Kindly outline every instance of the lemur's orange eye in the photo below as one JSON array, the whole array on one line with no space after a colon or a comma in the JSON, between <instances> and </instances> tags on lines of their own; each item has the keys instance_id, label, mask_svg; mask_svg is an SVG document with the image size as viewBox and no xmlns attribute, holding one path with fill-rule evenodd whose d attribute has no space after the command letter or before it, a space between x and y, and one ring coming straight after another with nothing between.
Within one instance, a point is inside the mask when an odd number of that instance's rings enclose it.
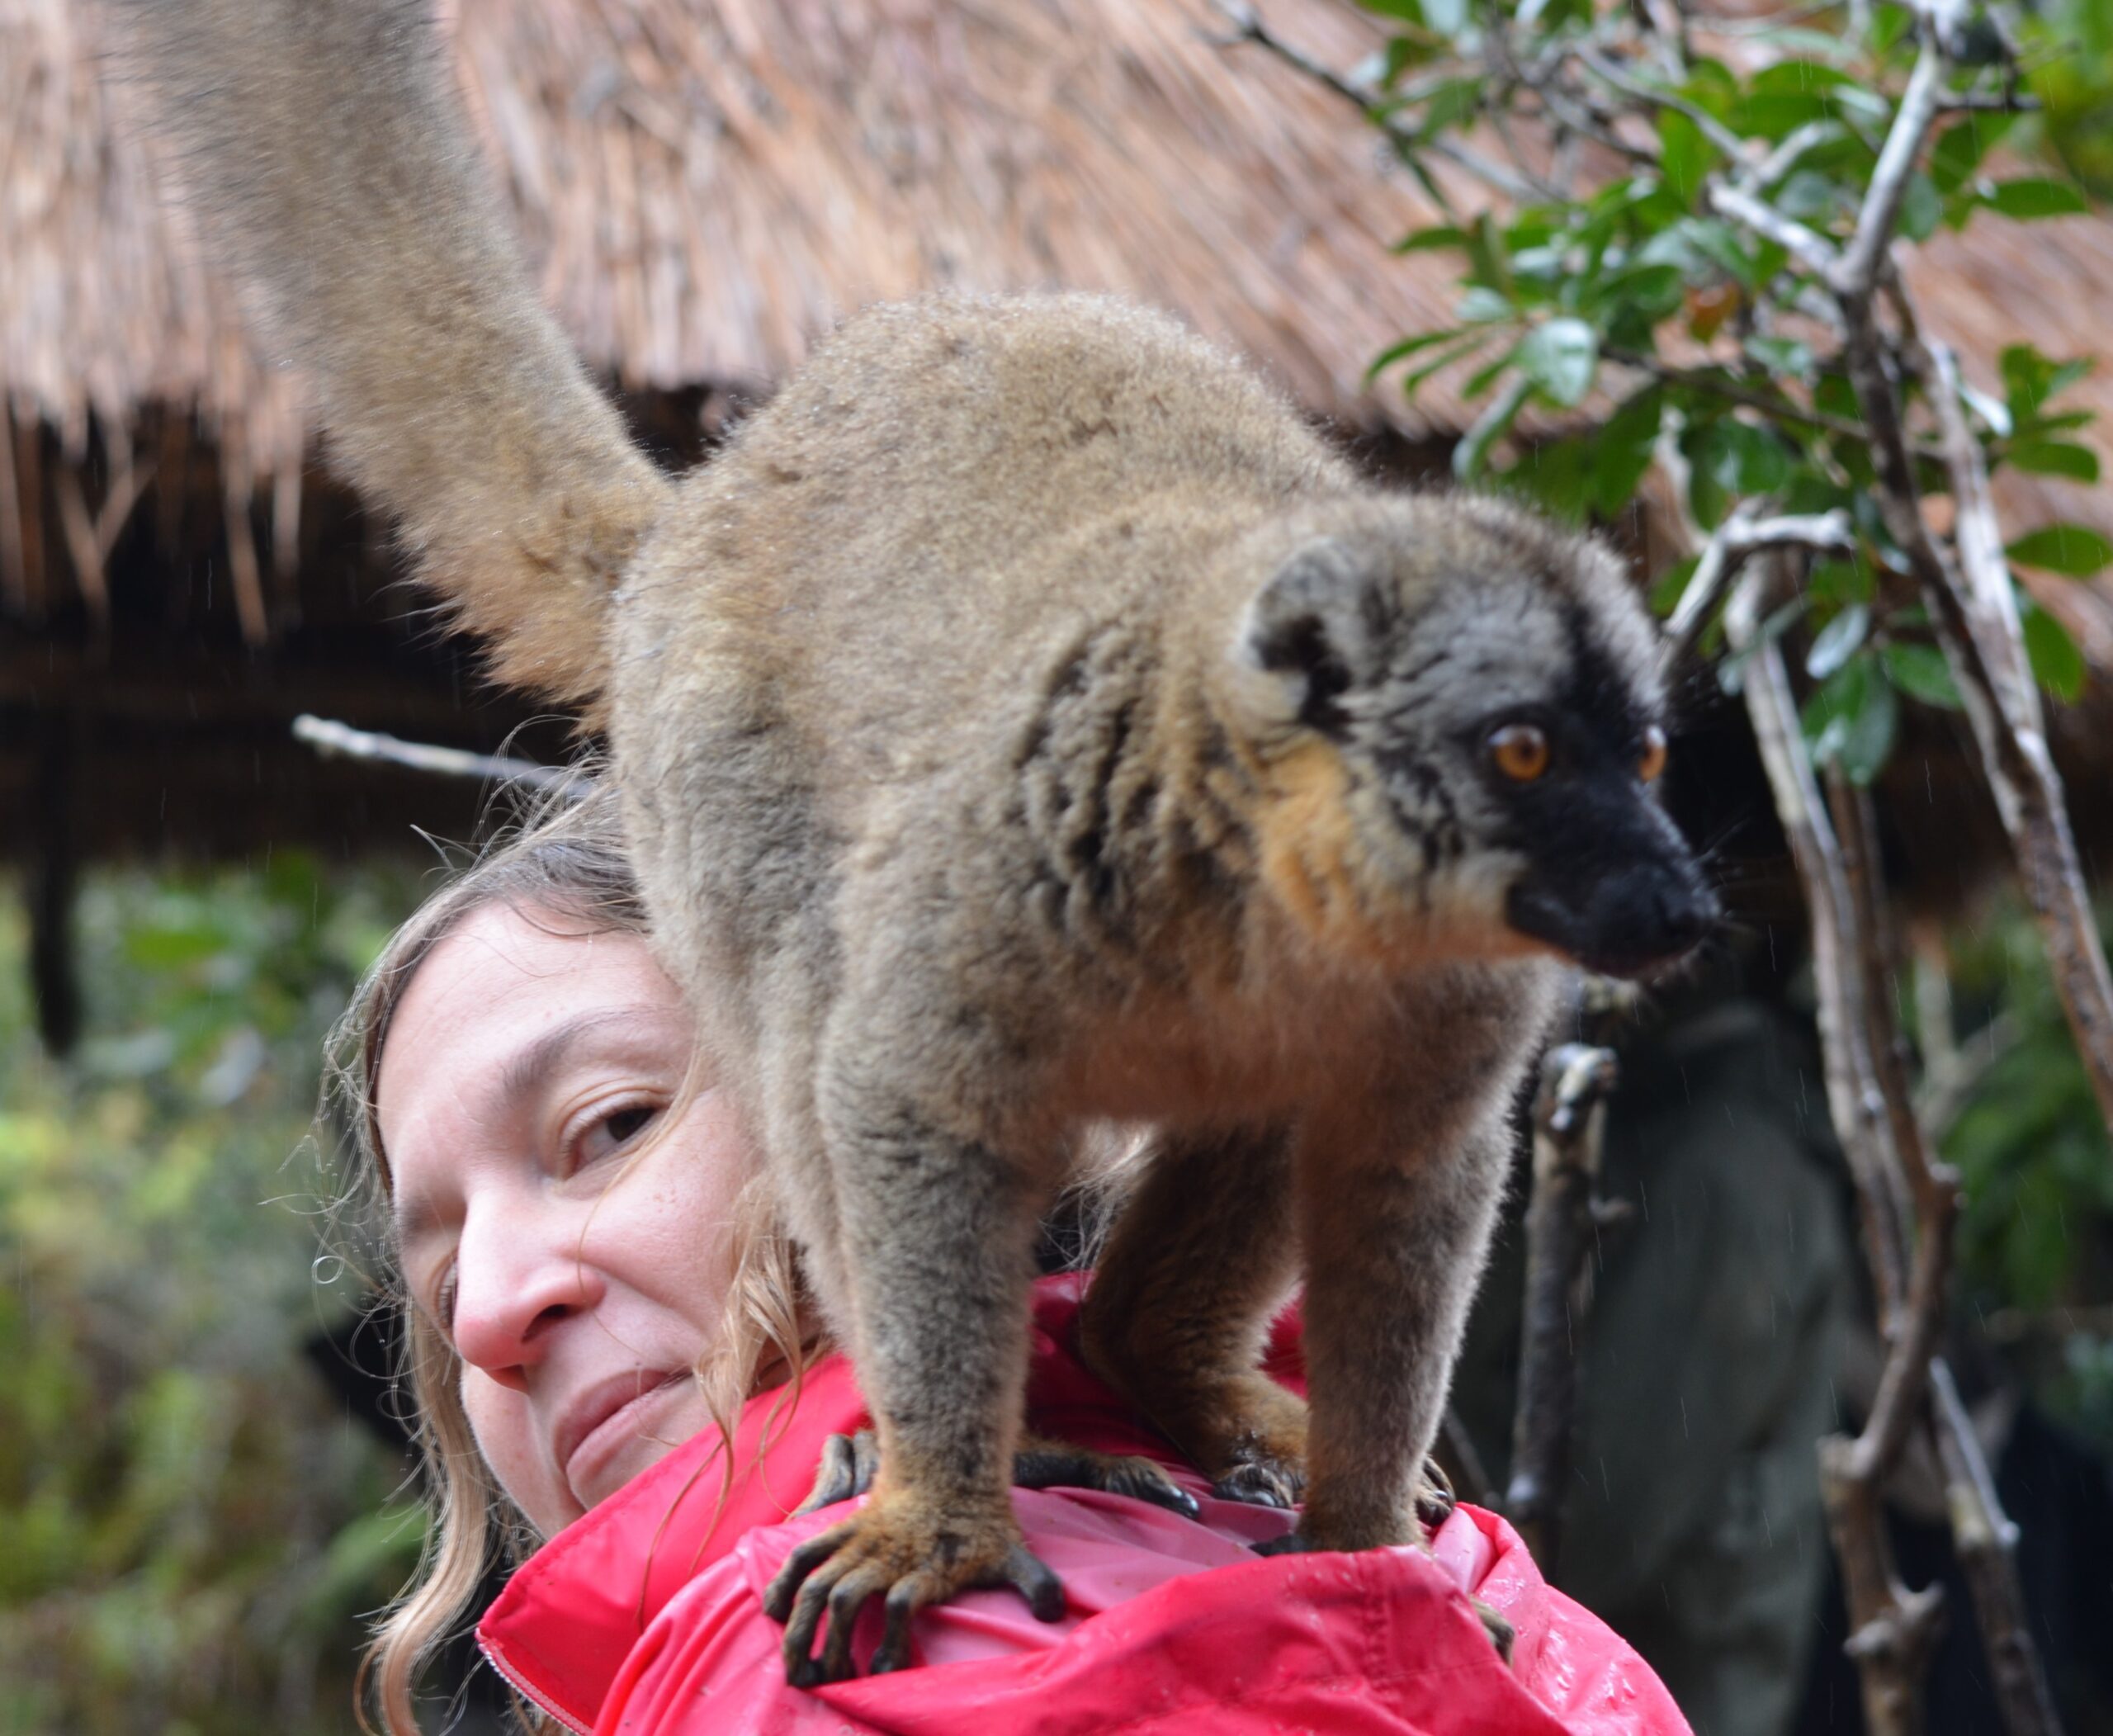
<instances>
[{"instance_id":1,"label":"lemur's orange eye","mask_svg":"<svg viewBox=\"0 0 2113 1736\"><path fill-rule=\"evenodd\" d=\"M1638 774L1647 783L1656 780L1664 770L1668 759L1668 742L1663 730L1655 726L1647 728L1643 736L1643 750L1638 764Z\"/></svg>"},{"instance_id":2,"label":"lemur's orange eye","mask_svg":"<svg viewBox=\"0 0 2113 1736\"><path fill-rule=\"evenodd\" d=\"M1499 770L1515 782L1528 783L1536 780L1546 771L1550 756L1548 743L1543 731L1530 725L1513 723L1499 729L1490 737L1489 746Z\"/></svg>"}]
</instances>

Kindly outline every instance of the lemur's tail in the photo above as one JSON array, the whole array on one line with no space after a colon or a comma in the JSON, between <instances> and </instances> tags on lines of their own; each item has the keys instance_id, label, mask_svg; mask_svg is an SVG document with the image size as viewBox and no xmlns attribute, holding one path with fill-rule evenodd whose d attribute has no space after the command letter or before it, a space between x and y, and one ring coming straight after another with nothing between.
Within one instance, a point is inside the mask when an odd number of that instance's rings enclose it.
<instances>
[{"instance_id":1,"label":"lemur's tail","mask_svg":"<svg viewBox=\"0 0 2113 1736\"><path fill-rule=\"evenodd\" d=\"M560 699L591 702L607 680L607 594L667 499L669 486L636 448L533 291L485 165L479 162L427 12L428 0L120 0L130 40L117 64L145 88L205 232L257 296L270 338L315 376L338 459L358 487L398 518L425 577L442 590L466 625L490 640L499 677Z\"/></svg>"}]
</instances>

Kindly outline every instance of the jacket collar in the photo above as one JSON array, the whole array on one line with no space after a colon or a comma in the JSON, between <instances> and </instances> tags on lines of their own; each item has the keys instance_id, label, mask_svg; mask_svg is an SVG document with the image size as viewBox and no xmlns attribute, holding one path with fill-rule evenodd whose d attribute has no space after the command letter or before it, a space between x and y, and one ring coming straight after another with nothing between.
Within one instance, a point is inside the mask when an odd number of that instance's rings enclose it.
<instances>
[{"instance_id":1,"label":"jacket collar","mask_svg":"<svg viewBox=\"0 0 2113 1736\"><path fill-rule=\"evenodd\" d=\"M655 1616L696 1575L731 1551L749 1530L782 1521L810 1491L827 1436L867 1426L871 1420L845 1356L832 1355L806 1372L795 1402L789 1387L760 1394L743 1409L727 1479L718 1431L705 1430L549 1540L517 1570L478 1625L478 1641L493 1665L527 1699L575 1732L589 1732L619 1669ZM1035 1284L1027 1400L1031 1423L1040 1432L1111 1453L1140 1453L1177 1464L1166 1446L1088 1370L1076 1351L1077 1317L1087 1278L1076 1274L1044 1278ZM1285 1317L1263 1365L1296 1391L1303 1392L1294 1317Z\"/></svg>"}]
</instances>

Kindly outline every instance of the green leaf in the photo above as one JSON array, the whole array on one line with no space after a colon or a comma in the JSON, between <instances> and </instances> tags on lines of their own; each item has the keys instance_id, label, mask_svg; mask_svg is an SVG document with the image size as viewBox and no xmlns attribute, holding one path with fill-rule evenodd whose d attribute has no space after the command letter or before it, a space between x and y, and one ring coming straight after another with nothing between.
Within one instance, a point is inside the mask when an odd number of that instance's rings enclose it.
<instances>
[{"instance_id":1,"label":"green leaf","mask_svg":"<svg viewBox=\"0 0 2113 1736\"><path fill-rule=\"evenodd\" d=\"M1809 345L1798 339L1771 336L1750 335L1742 344L1746 353L1772 375L1801 380L1809 375L1813 364L1813 353Z\"/></svg>"},{"instance_id":2,"label":"green leaf","mask_svg":"<svg viewBox=\"0 0 2113 1736\"><path fill-rule=\"evenodd\" d=\"M1867 654L1855 656L1817 689L1805 707L1803 721L1815 764L1838 763L1851 780L1860 785L1869 785L1889 756L1898 733L1899 707L1897 693L1874 658Z\"/></svg>"},{"instance_id":3,"label":"green leaf","mask_svg":"<svg viewBox=\"0 0 2113 1736\"><path fill-rule=\"evenodd\" d=\"M1691 207L1718 154L1694 122L1676 111L1662 109L1657 120L1661 144L1661 169L1666 181L1685 207Z\"/></svg>"},{"instance_id":4,"label":"green leaf","mask_svg":"<svg viewBox=\"0 0 2113 1736\"><path fill-rule=\"evenodd\" d=\"M1699 563L1698 556L1689 556L1675 564L1655 584L1650 591L1649 602L1654 613L1662 618L1672 614Z\"/></svg>"},{"instance_id":5,"label":"green leaf","mask_svg":"<svg viewBox=\"0 0 2113 1736\"><path fill-rule=\"evenodd\" d=\"M2097 532L2074 523L2059 523L2041 527L2010 544L2006 552L2016 564L2074 577L2088 577L2113 562L2113 544Z\"/></svg>"},{"instance_id":6,"label":"green leaf","mask_svg":"<svg viewBox=\"0 0 2113 1736\"><path fill-rule=\"evenodd\" d=\"M1931 177L1918 172L1911 176L1906 186L1898 217L1899 231L1911 241L1924 241L1936 231L1944 215L1943 201Z\"/></svg>"},{"instance_id":7,"label":"green leaf","mask_svg":"<svg viewBox=\"0 0 2113 1736\"><path fill-rule=\"evenodd\" d=\"M1472 481L1482 475L1490 447L1508 429L1534 386L1531 380L1521 373L1477 417L1454 450L1453 466L1456 477L1463 481Z\"/></svg>"},{"instance_id":8,"label":"green leaf","mask_svg":"<svg viewBox=\"0 0 2113 1736\"><path fill-rule=\"evenodd\" d=\"M1838 670L1864 643L1870 627L1870 611L1860 603L1841 609L1816 636L1806 656L1806 672L1815 679L1823 679Z\"/></svg>"},{"instance_id":9,"label":"green leaf","mask_svg":"<svg viewBox=\"0 0 2113 1736\"><path fill-rule=\"evenodd\" d=\"M2035 679L2043 688L2066 702L2073 702L2082 694L2087 671L2082 653L2063 625L2052 614L2035 604L2028 604L2022 616L2021 627L2029 661Z\"/></svg>"},{"instance_id":10,"label":"green leaf","mask_svg":"<svg viewBox=\"0 0 2113 1736\"><path fill-rule=\"evenodd\" d=\"M1458 328L1448 328L1414 335L1400 340L1384 349L1368 366L1364 377L1368 386L1385 369L1395 362L1435 345L1451 340L1458 335Z\"/></svg>"},{"instance_id":11,"label":"green leaf","mask_svg":"<svg viewBox=\"0 0 2113 1736\"><path fill-rule=\"evenodd\" d=\"M1947 196L1958 189L1978 166L1989 148L2009 130L2016 116L2002 113L1971 113L1941 134L1931 152L1929 173L1937 191Z\"/></svg>"},{"instance_id":12,"label":"green leaf","mask_svg":"<svg viewBox=\"0 0 2113 1736\"><path fill-rule=\"evenodd\" d=\"M1454 225L1441 225L1416 230L1392 245L1392 251L1398 254L1463 248L1467 243L1466 233Z\"/></svg>"},{"instance_id":13,"label":"green leaf","mask_svg":"<svg viewBox=\"0 0 2113 1736\"><path fill-rule=\"evenodd\" d=\"M1485 333L1468 336L1459 344L1427 361L1406 376L1401 387L1404 399L1411 398L1429 380L1444 369L1476 352L1488 342L1491 334Z\"/></svg>"},{"instance_id":14,"label":"green leaf","mask_svg":"<svg viewBox=\"0 0 2113 1736\"><path fill-rule=\"evenodd\" d=\"M1824 560L1814 563L1808 576L1805 589L1814 603L1845 608L1851 603L1869 604L1874 591L1873 576L1867 565L1860 559L1851 561Z\"/></svg>"},{"instance_id":15,"label":"green leaf","mask_svg":"<svg viewBox=\"0 0 2113 1736\"><path fill-rule=\"evenodd\" d=\"M1944 654L1933 646L1893 641L1883 646L1881 652L1888 677L1898 689L1923 702L1947 710L1961 710L1964 704Z\"/></svg>"},{"instance_id":16,"label":"green leaf","mask_svg":"<svg viewBox=\"0 0 2113 1736\"><path fill-rule=\"evenodd\" d=\"M1520 347L1517 360L1527 376L1553 401L1565 407L1574 407L1589 393L1596 373L1599 355L1598 334L1591 325L1581 319L1562 318L1546 321L1529 333Z\"/></svg>"},{"instance_id":17,"label":"green leaf","mask_svg":"<svg viewBox=\"0 0 2113 1736\"><path fill-rule=\"evenodd\" d=\"M1469 282L1494 291L1509 300L1514 298L1506 235L1487 212L1477 215L1463 243L1470 261Z\"/></svg>"},{"instance_id":18,"label":"green leaf","mask_svg":"<svg viewBox=\"0 0 2113 1736\"><path fill-rule=\"evenodd\" d=\"M1655 386L1638 393L1615 413L1593 442L1591 506L1603 519L1613 520L1628 504L1654 459L1665 400L1663 390Z\"/></svg>"},{"instance_id":19,"label":"green leaf","mask_svg":"<svg viewBox=\"0 0 2113 1736\"><path fill-rule=\"evenodd\" d=\"M2063 441L2028 441L2016 442L2004 452L2005 461L2018 470L2034 474L2057 475L2093 485L2100 480L2101 466L2097 455L2087 447Z\"/></svg>"},{"instance_id":20,"label":"green leaf","mask_svg":"<svg viewBox=\"0 0 2113 1736\"><path fill-rule=\"evenodd\" d=\"M2096 419L2091 412L2070 412L2052 416L2040 414L2046 403L2087 376L2093 370L2095 357L2080 357L2058 363L2030 344L2008 346L2001 352L2000 363L2007 396L2017 433L2043 434L2073 430Z\"/></svg>"},{"instance_id":21,"label":"green leaf","mask_svg":"<svg viewBox=\"0 0 2113 1736\"><path fill-rule=\"evenodd\" d=\"M1455 309L1456 317L1464 323L1487 324L1514 319L1517 316L1517 310L1508 298L1496 291L1483 286L1476 285L1465 289Z\"/></svg>"},{"instance_id":22,"label":"green leaf","mask_svg":"<svg viewBox=\"0 0 2113 1736\"><path fill-rule=\"evenodd\" d=\"M2091 206L2083 195L2068 183L2042 177L2024 177L1994 185L1981 192L1981 203L2004 215L2025 221L2063 215L2087 214Z\"/></svg>"},{"instance_id":23,"label":"green leaf","mask_svg":"<svg viewBox=\"0 0 2113 1736\"><path fill-rule=\"evenodd\" d=\"M1696 438L1690 455L1699 466L1705 468L1718 485L1735 496L1769 493L1785 483L1791 471L1789 455L1782 442L1768 431L1728 414L1705 426Z\"/></svg>"}]
</instances>

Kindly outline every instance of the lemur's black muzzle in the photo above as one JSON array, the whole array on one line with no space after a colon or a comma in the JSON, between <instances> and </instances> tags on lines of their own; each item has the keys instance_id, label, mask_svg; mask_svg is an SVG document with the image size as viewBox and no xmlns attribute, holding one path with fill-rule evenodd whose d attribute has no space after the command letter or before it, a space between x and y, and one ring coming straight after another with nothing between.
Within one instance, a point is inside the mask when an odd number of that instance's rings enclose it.
<instances>
[{"instance_id":1,"label":"lemur's black muzzle","mask_svg":"<svg viewBox=\"0 0 2113 1736\"><path fill-rule=\"evenodd\" d=\"M1593 833L1574 838L1572 849L1544 854L1509 894L1506 917L1516 931L1547 943L1591 971L1618 977L1639 975L1676 960L1700 942L1720 919L1720 906L1685 841L1656 805L1639 801L1622 813L1600 813Z\"/></svg>"}]
</instances>

